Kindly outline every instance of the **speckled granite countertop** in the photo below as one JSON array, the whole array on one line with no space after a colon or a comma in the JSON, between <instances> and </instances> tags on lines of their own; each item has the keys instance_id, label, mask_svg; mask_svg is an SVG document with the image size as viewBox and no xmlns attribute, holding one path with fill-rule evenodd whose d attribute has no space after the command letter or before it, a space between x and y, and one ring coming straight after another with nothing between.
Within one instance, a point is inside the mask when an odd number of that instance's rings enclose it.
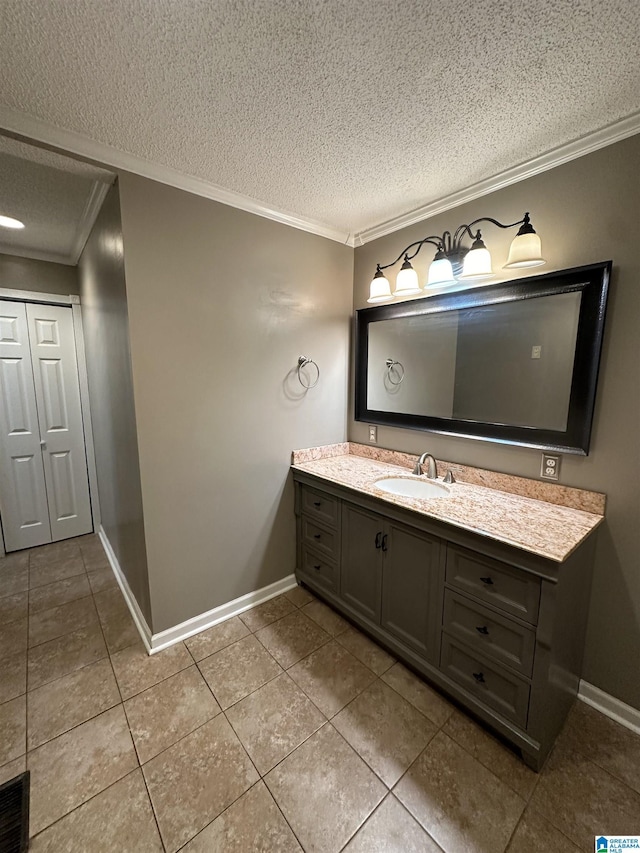
<instances>
[{"instance_id":1,"label":"speckled granite countertop","mask_svg":"<svg viewBox=\"0 0 640 853\"><path fill-rule=\"evenodd\" d=\"M410 468L356 455L352 452L306 461L294 460L293 469L374 497L390 504L420 512L424 515L513 546L557 562L563 562L601 522L605 516L471 483L457 482L449 486L450 494L443 498L418 499L389 494L376 487L374 482L384 477L412 476Z\"/></svg>"}]
</instances>

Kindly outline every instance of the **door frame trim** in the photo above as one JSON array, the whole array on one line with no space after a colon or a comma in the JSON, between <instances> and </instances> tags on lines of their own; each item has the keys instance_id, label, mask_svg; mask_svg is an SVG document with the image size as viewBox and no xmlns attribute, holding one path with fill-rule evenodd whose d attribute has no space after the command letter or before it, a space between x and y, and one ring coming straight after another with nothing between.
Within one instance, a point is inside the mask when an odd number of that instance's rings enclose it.
<instances>
[{"instance_id":1,"label":"door frame trim","mask_svg":"<svg viewBox=\"0 0 640 853\"><path fill-rule=\"evenodd\" d=\"M79 381L82 418L90 497L92 520L95 534L99 532L101 520L98 489L89 393L88 378L84 340L81 303L80 295L74 294L51 294L7 288L0 288L0 299L28 303L55 304L72 309L73 330ZM0 522L0 558L6 553L2 528Z\"/></svg>"},{"instance_id":2,"label":"door frame trim","mask_svg":"<svg viewBox=\"0 0 640 853\"><path fill-rule=\"evenodd\" d=\"M8 288L0 288L0 299L5 300L21 301L33 303L47 303L67 306L80 303L80 296L73 294L67 295L35 292Z\"/></svg>"}]
</instances>

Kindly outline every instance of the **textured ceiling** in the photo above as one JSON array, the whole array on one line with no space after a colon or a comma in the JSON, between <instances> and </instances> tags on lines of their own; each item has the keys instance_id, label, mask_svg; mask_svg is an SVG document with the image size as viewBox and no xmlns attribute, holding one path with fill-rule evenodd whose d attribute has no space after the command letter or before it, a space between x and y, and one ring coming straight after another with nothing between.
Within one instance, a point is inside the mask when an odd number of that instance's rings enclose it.
<instances>
[{"instance_id":1,"label":"textured ceiling","mask_svg":"<svg viewBox=\"0 0 640 853\"><path fill-rule=\"evenodd\" d=\"M114 178L109 172L81 162L0 136L0 213L14 217L26 223L23 230L0 229L0 252L73 264L93 222L91 204L96 192L96 185L109 184Z\"/></svg>"},{"instance_id":2,"label":"textured ceiling","mask_svg":"<svg viewBox=\"0 0 640 853\"><path fill-rule=\"evenodd\" d=\"M1 103L57 126L245 195L274 208L354 233L441 198L640 110L640 17L634 0L488 0L480 5L463 0L280 0L59 0L4 0L0 6Z\"/></svg>"}]
</instances>

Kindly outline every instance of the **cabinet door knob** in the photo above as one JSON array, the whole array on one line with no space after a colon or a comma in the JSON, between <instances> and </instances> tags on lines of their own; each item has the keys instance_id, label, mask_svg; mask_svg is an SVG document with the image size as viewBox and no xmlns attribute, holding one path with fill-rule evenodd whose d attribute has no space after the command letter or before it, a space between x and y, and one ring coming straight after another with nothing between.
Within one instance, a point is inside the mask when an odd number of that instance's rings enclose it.
<instances>
[{"instance_id":1,"label":"cabinet door knob","mask_svg":"<svg viewBox=\"0 0 640 853\"><path fill-rule=\"evenodd\" d=\"M312 565L315 570L320 570L321 568L321 564Z\"/></svg>"},{"instance_id":2,"label":"cabinet door knob","mask_svg":"<svg viewBox=\"0 0 640 853\"><path fill-rule=\"evenodd\" d=\"M319 540L321 538L321 534L317 533L318 534L314 534L314 538L317 540Z\"/></svg>"},{"instance_id":3,"label":"cabinet door knob","mask_svg":"<svg viewBox=\"0 0 640 853\"><path fill-rule=\"evenodd\" d=\"M381 542L382 532L378 532L376 535L375 540L375 548L379 550L381 546Z\"/></svg>"},{"instance_id":4,"label":"cabinet door knob","mask_svg":"<svg viewBox=\"0 0 640 853\"><path fill-rule=\"evenodd\" d=\"M484 635L488 635L489 631L487 627L485 626L477 626L476 629L480 634Z\"/></svg>"},{"instance_id":5,"label":"cabinet door knob","mask_svg":"<svg viewBox=\"0 0 640 853\"><path fill-rule=\"evenodd\" d=\"M487 585L493 585L494 583L491 577L487 576L489 577L480 577L480 581Z\"/></svg>"},{"instance_id":6,"label":"cabinet door knob","mask_svg":"<svg viewBox=\"0 0 640 853\"><path fill-rule=\"evenodd\" d=\"M322 502L320 501L314 501L314 506L319 507L320 507Z\"/></svg>"},{"instance_id":7,"label":"cabinet door knob","mask_svg":"<svg viewBox=\"0 0 640 853\"><path fill-rule=\"evenodd\" d=\"M382 543L381 547L383 552L385 552L388 550L387 547L387 541L388 535L384 534L382 538Z\"/></svg>"},{"instance_id":8,"label":"cabinet door knob","mask_svg":"<svg viewBox=\"0 0 640 853\"><path fill-rule=\"evenodd\" d=\"M485 679L483 673L481 672L477 673L473 672L475 673L472 673L475 680L479 683L485 683Z\"/></svg>"}]
</instances>

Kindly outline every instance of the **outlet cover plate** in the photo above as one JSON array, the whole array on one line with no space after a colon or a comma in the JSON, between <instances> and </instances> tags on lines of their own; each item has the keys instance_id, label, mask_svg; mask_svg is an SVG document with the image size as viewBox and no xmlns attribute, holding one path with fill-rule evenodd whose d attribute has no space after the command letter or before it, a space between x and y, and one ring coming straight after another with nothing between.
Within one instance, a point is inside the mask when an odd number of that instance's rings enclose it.
<instances>
[{"instance_id":1,"label":"outlet cover plate","mask_svg":"<svg viewBox=\"0 0 640 853\"><path fill-rule=\"evenodd\" d=\"M374 444L377 443L377 426L373 425L369 425L369 442Z\"/></svg>"},{"instance_id":2,"label":"outlet cover plate","mask_svg":"<svg viewBox=\"0 0 640 853\"><path fill-rule=\"evenodd\" d=\"M542 454L541 471L541 478L558 481L560 472L562 456L559 455L544 453Z\"/></svg>"}]
</instances>

